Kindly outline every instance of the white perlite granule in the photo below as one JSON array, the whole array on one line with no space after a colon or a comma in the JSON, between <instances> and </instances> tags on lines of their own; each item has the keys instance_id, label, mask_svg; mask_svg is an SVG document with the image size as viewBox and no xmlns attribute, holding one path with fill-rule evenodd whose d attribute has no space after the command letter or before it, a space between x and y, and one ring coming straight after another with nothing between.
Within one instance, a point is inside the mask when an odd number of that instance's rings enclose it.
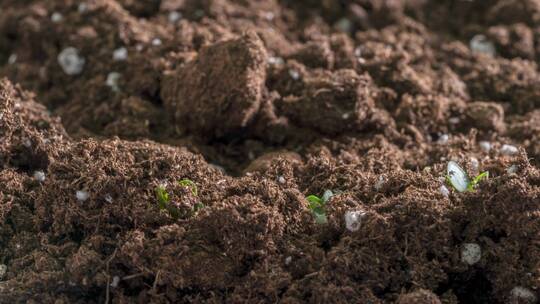
<instances>
[{"instance_id":1,"label":"white perlite granule","mask_svg":"<svg viewBox=\"0 0 540 304\"><path fill-rule=\"evenodd\" d=\"M514 155L518 153L518 148L512 145L505 144L503 144L500 150L501 154L509 156Z\"/></svg>"},{"instance_id":2,"label":"white perlite granule","mask_svg":"<svg viewBox=\"0 0 540 304\"><path fill-rule=\"evenodd\" d=\"M383 175L379 176L378 180L375 182L374 187L376 191L380 191L382 188L384 184L385 180L383 176L381 176Z\"/></svg>"},{"instance_id":3,"label":"white perlite granule","mask_svg":"<svg viewBox=\"0 0 540 304\"><path fill-rule=\"evenodd\" d=\"M472 265L480 261L481 257L481 248L478 244L474 243L464 243L461 252L461 261L469 265Z\"/></svg>"},{"instance_id":4,"label":"white perlite granule","mask_svg":"<svg viewBox=\"0 0 540 304\"><path fill-rule=\"evenodd\" d=\"M153 46L161 46L162 44L162 40L159 38L154 38L151 43L152 43Z\"/></svg>"},{"instance_id":5,"label":"white perlite granule","mask_svg":"<svg viewBox=\"0 0 540 304\"><path fill-rule=\"evenodd\" d=\"M19 57L15 54L11 54L8 59L8 64L12 65L16 63L18 58Z\"/></svg>"},{"instance_id":6,"label":"white perlite granule","mask_svg":"<svg viewBox=\"0 0 540 304\"><path fill-rule=\"evenodd\" d=\"M118 83L121 77L121 74L117 72L112 72L107 75L106 84L109 87L115 92L121 91L120 90Z\"/></svg>"},{"instance_id":7,"label":"white perlite granule","mask_svg":"<svg viewBox=\"0 0 540 304\"><path fill-rule=\"evenodd\" d=\"M46 178L45 175L46 174L42 171L35 171L33 175L34 178L39 182L44 182Z\"/></svg>"},{"instance_id":8,"label":"white perlite granule","mask_svg":"<svg viewBox=\"0 0 540 304\"><path fill-rule=\"evenodd\" d=\"M77 192L76 190L76 197L78 201L82 202L86 201L89 197L89 193L86 191L82 190L78 190Z\"/></svg>"},{"instance_id":9,"label":"white perlite granule","mask_svg":"<svg viewBox=\"0 0 540 304\"><path fill-rule=\"evenodd\" d=\"M473 53L481 53L486 54L492 56L494 56L496 52L494 44L490 41L483 35L475 35L470 41L470 49L471 49Z\"/></svg>"},{"instance_id":10,"label":"white perlite granule","mask_svg":"<svg viewBox=\"0 0 540 304\"><path fill-rule=\"evenodd\" d=\"M58 12L54 12L51 16L51 21L55 23L58 23L62 21L63 20L63 16L62 14Z\"/></svg>"},{"instance_id":11,"label":"white perlite granule","mask_svg":"<svg viewBox=\"0 0 540 304\"><path fill-rule=\"evenodd\" d=\"M449 137L449 135L447 134L442 134L437 141L437 143L441 144L445 144L448 143Z\"/></svg>"},{"instance_id":12,"label":"white perlite granule","mask_svg":"<svg viewBox=\"0 0 540 304\"><path fill-rule=\"evenodd\" d=\"M439 190L443 196L448 197L450 193L448 189L445 185L441 185L439 189Z\"/></svg>"},{"instance_id":13,"label":"white perlite granule","mask_svg":"<svg viewBox=\"0 0 540 304\"><path fill-rule=\"evenodd\" d=\"M286 179L282 176L279 176L278 178L278 182L281 184L285 184L286 183Z\"/></svg>"},{"instance_id":14,"label":"white perlite granule","mask_svg":"<svg viewBox=\"0 0 540 304\"><path fill-rule=\"evenodd\" d=\"M300 75L298 71L290 69L288 72L292 79L297 80L300 78Z\"/></svg>"},{"instance_id":15,"label":"white perlite granule","mask_svg":"<svg viewBox=\"0 0 540 304\"><path fill-rule=\"evenodd\" d=\"M121 47L113 51L113 60L116 61L123 61L127 60L128 56L128 51L125 47Z\"/></svg>"},{"instance_id":16,"label":"white perlite granule","mask_svg":"<svg viewBox=\"0 0 540 304\"><path fill-rule=\"evenodd\" d=\"M85 59L79 55L79 51L72 47L67 47L59 54L57 59L59 64L67 75L76 75L80 74L83 70L85 62Z\"/></svg>"},{"instance_id":17,"label":"white perlite granule","mask_svg":"<svg viewBox=\"0 0 540 304\"><path fill-rule=\"evenodd\" d=\"M357 231L360 227L362 218L367 214L363 211L347 211L344 216L346 229L352 232Z\"/></svg>"},{"instance_id":18,"label":"white perlite granule","mask_svg":"<svg viewBox=\"0 0 540 304\"><path fill-rule=\"evenodd\" d=\"M491 143L487 141L480 141L479 144L480 147L484 152L489 153L491 149Z\"/></svg>"},{"instance_id":19,"label":"white perlite granule","mask_svg":"<svg viewBox=\"0 0 540 304\"><path fill-rule=\"evenodd\" d=\"M530 303L536 303L537 301L537 297L534 292L527 288L521 286L517 286L512 289L510 293L511 297L524 300Z\"/></svg>"},{"instance_id":20,"label":"white perlite granule","mask_svg":"<svg viewBox=\"0 0 540 304\"><path fill-rule=\"evenodd\" d=\"M168 21L171 23L176 23L182 18L182 14L177 11L170 11L168 15Z\"/></svg>"},{"instance_id":21,"label":"white perlite granule","mask_svg":"<svg viewBox=\"0 0 540 304\"><path fill-rule=\"evenodd\" d=\"M7 272L7 265L3 264L0 264L0 280L2 280L3 279Z\"/></svg>"},{"instance_id":22,"label":"white perlite granule","mask_svg":"<svg viewBox=\"0 0 540 304\"><path fill-rule=\"evenodd\" d=\"M120 281L120 277L118 276L114 276L110 285L110 286L114 288L118 287Z\"/></svg>"}]
</instances>

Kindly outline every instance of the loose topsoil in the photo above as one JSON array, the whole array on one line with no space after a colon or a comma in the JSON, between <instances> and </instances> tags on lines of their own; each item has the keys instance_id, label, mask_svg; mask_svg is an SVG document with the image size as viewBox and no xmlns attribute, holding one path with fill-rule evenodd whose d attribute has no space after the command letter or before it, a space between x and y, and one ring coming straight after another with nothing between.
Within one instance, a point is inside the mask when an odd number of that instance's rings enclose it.
<instances>
[{"instance_id":1,"label":"loose topsoil","mask_svg":"<svg viewBox=\"0 0 540 304\"><path fill-rule=\"evenodd\" d=\"M0 9L0 105L0 303L490 303L536 303L540 297L540 71L540 0L359 0L325 1L267 0L1 0ZM473 191L459 193L444 181L449 160L457 161L472 176L487 170L490 176ZM305 196L321 195L329 189L334 194L325 205L327 224L317 224ZM66 70L59 59L68 47L77 54L68 63L81 71ZM169 194L167 207L162 211L155 193L159 186ZM178 184L184 178L194 182L198 190ZM346 223L356 214L354 226Z\"/></svg>"}]
</instances>

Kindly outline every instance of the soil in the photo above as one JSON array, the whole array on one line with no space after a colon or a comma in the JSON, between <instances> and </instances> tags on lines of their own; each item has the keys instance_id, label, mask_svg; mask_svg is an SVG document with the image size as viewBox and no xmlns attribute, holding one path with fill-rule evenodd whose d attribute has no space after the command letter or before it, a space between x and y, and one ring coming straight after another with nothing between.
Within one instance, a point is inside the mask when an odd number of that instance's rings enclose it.
<instances>
[{"instance_id":1,"label":"soil","mask_svg":"<svg viewBox=\"0 0 540 304\"><path fill-rule=\"evenodd\" d=\"M540 298L540 70L540 0L404 1L386 0L314 1L272 0L2 0L0 4L0 277L0 303L536 303ZM481 181L475 190L459 193L444 181L449 160L457 161L472 176L487 170L490 178ZM325 204L326 224L316 223L306 196L321 195L329 190L334 194ZM69 47L80 57L68 71L59 59ZM169 196L166 208L160 208L156 188L164 189ZM197 191L177 182L187 179L195 183ZM464 252L464 248L482 248L479 255Z\"/></svg>"}]
</instances>

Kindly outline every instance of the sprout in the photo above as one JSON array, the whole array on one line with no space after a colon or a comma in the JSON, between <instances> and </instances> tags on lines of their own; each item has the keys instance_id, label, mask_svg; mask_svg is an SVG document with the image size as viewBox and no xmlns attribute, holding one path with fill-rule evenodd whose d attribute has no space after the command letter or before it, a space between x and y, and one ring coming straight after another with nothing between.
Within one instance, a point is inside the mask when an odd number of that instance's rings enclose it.
<instances>
[{"instance_id":1,"label":"sprout","mask_svg":"<svg viewBox=\"0 0 540 304\"><path fill-rule=\"evenodd\" d=\"M480 261L481 257L481 248L478 244L474 243L464 243L461 252L461 261L469 265L472 265Z\"/></svg>"},{"instance_id":2,"label":"sprout","mask_svg":"<svg viewBox=\"0 0 540 304\"><path fill-rule=\"evenodd\" d=\"M71 76L80 74L83 70L85 62L85 59L79 55L79 51L72 47L68 47L59 54L57 59L59 64L63 70L66 74Z\"/></svg>"},{"instance_id":3,"label":"sprout","mask_svg":"<svg viewBox=\"0 0 540 304\"><path fill-rule=\"evenodd\" d=\"M87 191L83 190L80 190L76 191L76 197L78 201L82 202L86 201L89 197L89 193Z\"/></svg>"},{"instance_id":4,"label":"sprout","mask_svg":"<svg viewBox=\"0 0 540 304\"><path fill-rule=\"evenodd\" d=\"M128 57L128 52L127 48L123 47L121 47L113 51L113 60L116 61L125 61Z\"/></svg>"},{"instance_id":5,"label":"sprout","mask_svg":"<svg viewBox=\"0 0 540 304\"><path fill-rule=\"evenodd\" d=\"M167 207L170 201L169 195L165 188L161 186L158 186L155 191L156 191L156 195L158 200L158 204L160 209L163 210L167 209Z\"/></svg>"},{"instance_id":6,"label":"sprout","mask_svg":"<svg viewBox=\"0 0 540 304\"><path fill-rule=\"evenodd\" d=\"M327 223L327 219L325 210L325 206L334 194L331 190L326 190L321 198L315 195L310 195L306 198L309 203L308 207L312 212L314 216L316 223L323 224Z\"/></svg>"},{"instance_id":7,"label":"sprout","mask_svg":"<svg viewBox=\"0 0 540 304\"><path fill-rule=\"evenodd\" d=\"M447 172L446 179L449 184L455 189L459 192L472 191L482 179L489 177L489 172L484 172L478 175L471 181L468 176L466 172L454 161L449 161L447 168Z\"/></svg>"},{"instance_id":8,"label":"sprout","mask_svg":"<svg viewBox=\"0 0 540 304\"><path fill-rule=\"evenodd\" d=\"M186 186L191 188L191 191L194 196L198 196L198 190L196 185L192 180L188 179L183 179L178 182L181 186Z\"/></svg>"},{"instance_id":9,"label":"sprout","mask_svg":"<svg viewBox=\"0 0 540 304\"><path fill-rule=\"evenodd\" d=\"M40 183L45 181L46 177L45 178L45 173L42 171L35 171L33 175L34 179L36 179L39 183L40 181Z\"/></svg>"}]
</instances>

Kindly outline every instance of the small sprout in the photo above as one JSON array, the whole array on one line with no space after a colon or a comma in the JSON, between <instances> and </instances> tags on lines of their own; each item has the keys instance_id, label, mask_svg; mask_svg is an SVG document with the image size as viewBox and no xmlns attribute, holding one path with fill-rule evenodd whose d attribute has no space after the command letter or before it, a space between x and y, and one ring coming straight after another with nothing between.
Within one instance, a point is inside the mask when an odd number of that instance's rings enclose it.
<instances>
[{"instance_id":1,"label":"small sprout","mask_svg":"<svg viewBox=\"0 0 540 304\"><path fill-rule=\"evenodd\" d=\"M7 272L7 265L3 264L0 264L0 280L2 280L3 279Z\"/></svg>"},{"instance_id":2,"label":"small sprout","mask_svg":"<svg viewBox=\"0 0 540 304\"><path fill-rule=\"evenodd\" d=\"M59 55L57 59L59 64L63 70L66 74L71 76L80 74L83 70L85 62L85 59L79 55L79 51L72 47L65 48Z\"/></svg>"},{"instance_id":3,"label":"small sprout","mask_svg":"<svg viewBox=\"0 0 540 304\"><path fill-rule=\"evenodd\" d=\"M89 193L87 191L83 190L80 190L76 191L76 197L78 201L82 202L86 201L89 197Z\"/></svg>"},{"instance_id":4,"label":"small sprout","mask_svg":"<svg viewBox=\"0 0 540 304\"><path fill-rule=\"evenodd\" d=\"M367 214L363 211L347 211L344 216L345 220L346 229L352 232L357 231L360 227L362 218Z\"/></svg>"},{"instance_id":5,"label":"small sprout","mask_svg":"<svg viewBox=\"0 0 540 304\"><path fill-rule=\"evenodd\" d=\"M520 299L525 301L529 303L536 303L537 299L537 298L534 292L527 288L521 286L517 286L512 289L510 293L512 298L516 299Z\"/></svg>"},{"instance_id":6,"label":"small sprout","mask_svg":"<svg viewBox=\"0 0 540 304\"><path fill-rule=\"evenodd\" d=\"M112 72L107 75L106 84L107 86L111 88L111 90L115 92L119 92L120 90L118 82L122 76L120 73L116 72Z\"/></svg>"},{"instance_id":7,"label":"small sprout","mask_svg":"<svg viewBox=\"0 0 540 304\"><path fill-rule=\"evenodd\" d=\"M35 171L33 175L34 179L41 183L45 181L46 177L45 178L45 173L42 171Z\"/></svg>"},{"instance_id":8,"label":"small sprout","mask_svg":"<svg viewBox=\"0 0 540 304\"><path fill-rule=\"evenodd\" d=\"M509 156L513 155L518 153L518 148L512 145L505 144L503 144L500 150L501 154Z\"/></svg>"},{"instance_id":9,"label":"small sprout","mask_svg":"<svg viewBox=\"0 0 540 304\"><path fill-rule=\"evenodd\" d=\"M194 196L198 196L198 190L196 185L192 180L188 179L183 179L178 182L181 186L191 187L191 191Z\"/></svg>"},{"instance_id":10,"label":"small sprout","mask_svg":"<svg viewBox=\"0 0 540 304\"><path fill-rule=\"evenodd\" d=\"M472 182L469 178L466 172L454 161L451 161L448 163L446 179L449 184L455 189L459 192L473 191L480 181L485 178L489 178L489 172L485 172L481 173L472 179Z\"/></svg>"},{"instance_id":11,"label":"small sprout","mask_svg":"<svg viewBox=\"0 0 540 304\"><path fill-rule=\"evenodd\" d=\"M167 209L167 207L170 201L169 195L165 188L162 186L158 186L156 189L156 195L158 200L158 204L160 209L163 210Z\"/></svg>"},{"instance_id":12,"label":"small sprout","mask_svg":"<svg viewBox=\"0 0 540 304\"><path fill-rule=\"evenodd\" d=\"M494 56L496 53L495 47L493 43L487 39L487 37L483 35L475 35L470 41L470 49L471 49L473 53L481 53L486 54L492 56Z\"/></svg>"},{"instance_id":13,"label":"small sprout","mask_svg":"<svg viewBox=\"0 0 540 304\"><path fill-rule=\"evenodd\" d=\"M62 21L63 20L63 16L62 14L58 12L54 12L51 16L51 21L55 23L58 23Z\"/></svg>"},{"instance_id":14,"label":"small sprout","mask_svg":"<svg viewBox=\"0 0 540 304\"><path fill-rule=\"evenodd\" d=\"M121 47L113 51L113 60L116 61L123 61L127 60L128 56L128 52L127 48L123 47Z\"/></svg>"},{"instance_id":15,"label":"small sprout","mask_svg":"<svg viewBox=\"0 0 540 304\"><path fill-rule=\"evenodd\" d=\"M469 265L472 265L480 261L481 257L481 248L478 244L474 243L464 243L461 252L461 261Z\"/></svg>"},{"instance_id":16,"label":"small sprout","mask_svg":"<svg viewBox=\"0 0 540 304\"><path fill-rule=\"evenodd\" d=\"M315 195L310 195L306 198L309 203L308 207L314 215L316 223L323 224L327 223L327 219L326 215L325 208L326 203L330 200L333 195L332 190L326 190L321 198Z\"/></svg>"},{"instance_id":17,"label":"small sprout","mask_svg":"<svg viewBox=\"0 0 540 304\"><path fill-rule=\"evenodd\" d=\"M180 12L176 11L170 11L168 15L168 21L173 24L178 22L182 17L182 14Z\"/></svg>"},{"instance_id":18,"label":"small sprout","mask_svg":"<svg viewBox=\"0 0 540 304\"><path fill-rule=\"evenodd\" d=\"M486 153L489 153L491 149L491 143L487 141L480 141L479 144L480 148Z\"/></svg>"}]
</instances>

